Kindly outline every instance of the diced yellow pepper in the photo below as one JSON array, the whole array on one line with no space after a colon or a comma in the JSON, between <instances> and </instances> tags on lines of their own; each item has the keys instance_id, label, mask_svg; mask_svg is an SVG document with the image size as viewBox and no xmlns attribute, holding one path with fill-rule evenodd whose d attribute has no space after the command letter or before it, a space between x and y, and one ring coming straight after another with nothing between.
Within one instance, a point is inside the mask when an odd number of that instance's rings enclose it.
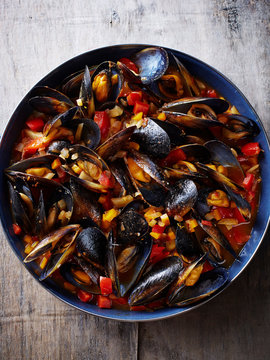
<instances>
[{"instance_id":1,"label":"diced yellow pepper","mask_svg":"<svg viewBox=\"0 0 270 360\"><path fill-rule=\"evenodd\" d=\"M161 216L160 215L160 219L164 225L165 226L169 226L170 224L170 220L167 214L166 213L164 214Z\"/></svg>"},{"instance_id":2,"label":"diced yellow pepper","mask_svg":"<svg viewBox=\"0 0 270 360\"><path fill-rule=\"evenodd\" d=\"M137 121L142 120L143 116L143 112L140 112L138 113L131 118L131 120L133 120Z\"/></svg>"},{"instance_id":3,"label":"diced yellow pepper","mask_svg":"<svg viewBox=\"0 0 270 360\"><path fill-rule=\"evenodd\" d=\"M170 252L174 250L176 246L175 241L176 240L172 238L168 238L168 240L166 242L166 250Z\"/></svg>"},{"instance_id":4,"label":"diced yellow pepper","mask_svg":"<svg viewBox=\"0 0 270 360\"><path fill-rule=\"evenodd\" d=\"M148 222L150 223L148 223L150 227L152 227L156 225L157 221L153 219L150 221Z\"/></svg>"},{"instance_id":5,"label":"diced yellow pepper","mask_svg":"<svg viewBox=\"0 0 270 360\"><path fill-rule=\"evenodd\" d=\"M103 214L103 216L102 220L105 221L111 222L119 213L119 210L113 209L111 209L107 211Z\"/></svg>"},{"instance_id":6,"label":"diced yellow pepper","mask_svg":"<svg viewBox=\"0 0 270 360\"><path fill-rule=\"evenodd\" d=\"M32 247L30 243L26 245L25 248L24 252L28 255L32 250Z\"/></svg>"},{"instance_id":7,"label":"diced yellow pepper","mask_svg":"<svg viewBox=\"0 0 270 360\"><path fill-rule=\"evenodd\" d=\"M82 171L82 169L78 166L75 164L73 166L72 164L72 169L76 174L80 174Z\"/></svg>"},{"instance_id":8,"label":"diced yellow pepper","mask_svg":"<svg viewBox=\"0 0 270 360\"><path fill-rule=\"evenodd\" d=\"M175 240L176 238L176 234L171 230L169 230L167 234L168 238L171 240Z\"/></svg>"},{"instance_id":9,"label":"diced yellow pepper","mask_svg":"<svg viewBox=\"0 0 270 360\"><path fill-rule=\"evenodd\" d=\"M25 235L23 239L26 243L31 244L32 242L32 237L29 235Z\"/></svg>"},{"instance_id":10,"label":"diced yellow pepper","mask_svg":"<svg viewBox=\"0 0 270 360\"><path fill-rule=\"evenodd\" d=\"M43 257L42 261L40 263L40 268L43 269L44 269L48 261L49 260L45 257Z\"/></svg>"},{"instance_id":11,"label":"diced yellow pepper","mask_svg":"<svg viewBox=\"0 0 270 360\"><path fill-rule=\"evenodd\" d=\"M185 223L189 232L194 232L196 227L198 226L198 224L196 220L197 219L189 219L185 221Z\"/></svg>"},{"instance_id":12,"label":"diced yellow pepper","mask_svg":"<svg viewBox=\"0 0 270 360\"><path fill-rule=\"evenodd\" d=\"M166 114L164 113L159 113L157 117L159 120L164 121L166 120Z\"/></svg>"},{"instance_id":13,"label":"diced yellow pepper","mask_svg":"<svg viewBox=\"0 0 270 360\"><path fill-rule=\"evenodd\" d=\"M52 162L51 167L53 170L56 169L61 166L61 162L59 158L56 159Z\"/></svg>"},{"instance_id":14,"label":"diced yellow pepper","mask_svg":"<svg viewBox=\"0 0 270 360\"><path fill-rule=\"evenodd\" d=\"M163 234L158 233L154 232L150 232L150 235L157 240L161 238Z\"/></svg>"}]
</instances>

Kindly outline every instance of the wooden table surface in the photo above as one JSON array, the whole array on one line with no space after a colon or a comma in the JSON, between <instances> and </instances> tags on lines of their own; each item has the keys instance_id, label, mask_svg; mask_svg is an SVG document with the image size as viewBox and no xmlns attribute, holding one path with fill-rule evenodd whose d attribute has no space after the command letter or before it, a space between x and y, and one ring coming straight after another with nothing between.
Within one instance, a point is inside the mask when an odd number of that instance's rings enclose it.
<instances>
[{"instance_id":1,"label":"wooden table surface","mask_svg":"<svg viewBox=\"0 0 270 360\"><path fill-rule=\"evenodd\" d=\"M60 1L48 0L0 0L0 30L1 66L0 75L1 129L2 133L12 113L22 97L38 80L61 63L74 56L92 49L107 45L125 43L147 43L171 47L195 56L218 69L234 82L244 93L255 108L268 131L270 127L270 91L269 0L124 0L107 1L103 0L64 0ZM149 323L132 324L106 320L87 315L62 303L37 284L19 262L11 250L1 229L1 255L0 268L1 292L0 359L146 359L227 359L270 359L270 353L270 247L268 234L254 259L245 271L223 294L196 310L172 319Z\"/></svg>"}]
</instances>

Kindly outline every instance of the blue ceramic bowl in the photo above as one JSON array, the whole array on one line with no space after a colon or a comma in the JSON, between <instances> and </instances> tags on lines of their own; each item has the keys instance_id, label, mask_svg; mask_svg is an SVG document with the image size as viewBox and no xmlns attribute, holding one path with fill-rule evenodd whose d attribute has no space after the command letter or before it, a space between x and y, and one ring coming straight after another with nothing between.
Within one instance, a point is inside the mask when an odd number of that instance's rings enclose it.
<instances>
[{"instance_id":1,"label":"blue ceramic bowl","mask_svg":"<svg viewBox=\"0 0 270 360\"><path fill-rule=\"evenodd\" d=\"M267 194L270 190L270 156L268 139L260 119L240 90L218 71L199 60L180 52L167 48L180 59L193 75L202 79L215 89L230 102L236 106L240 113L254 120L261 130L256 139L264 151L261 163L262 188L261 199L256 221L250 239L241 252L238 258L229 269L229 280L227 286L242 272L256 252L264 236L269 222L270 204ZM3 227L10 246L22 263L24 256L24 247L21 240L12 233L12 221L9 208L9 201L3 171L9 164L10 155L15 141L19 135L22 127L32 109L28 106L29 92L23 99L12 116L3 135L0 147L0 214ZM212 296L199 304L191 305L181 308L166 308L152 312L134 312L109 309L101 309L94 305L80 302L76 296L59 287L50 278L40 283L36 274L37 267L35 263L23 264L27 269L40 284L59 299L76 308L91 314L110 319L125 321L148 321L162 319L177 315L195 308L209 300ZM118 45L98 49L80 55L64 63L43 78L37 85L44 85L55 87L68 75L84 68L85 64L94 65L106 60L116 61L122 57L128 57L133 53L151 45ZM220 289L214 296L224 290Z\"/></svg>"}]
</instances>

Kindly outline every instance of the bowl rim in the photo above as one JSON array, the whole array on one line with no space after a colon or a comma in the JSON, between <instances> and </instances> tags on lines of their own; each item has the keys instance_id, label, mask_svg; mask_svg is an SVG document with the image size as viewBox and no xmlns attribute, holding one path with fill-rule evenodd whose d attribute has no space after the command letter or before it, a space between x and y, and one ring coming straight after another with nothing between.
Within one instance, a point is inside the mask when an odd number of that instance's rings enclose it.
<instances>
[{"instance_id":1,"label":"bowl rim","mask_svg":"<svg viewBox=\"0 0 270 360\"><path fill-rule=\"evenodd\" d=\"M145 311L138 311L130 312L131 317L125 317L124 313L119 309L119 315L104 314L100 314L89 309L85 309L69 300L64 299L62 294L51 288L47 283L39 281L38 276L30 270L22 260L14 245L13 246L10 240L11 236L5 223L2 208L2 204L0 204L0 216L3 231L9 245L21 263L38 283L51 294L66 304L85 313L106 319L124 322L146 322L169 319L169 318L189 312L205 304L223 292L247 267L257 252L264 238L269 227L270 219L270 213L268 213L268 218L265 225L264 230L259 241L252 254L241 268L232 279L210 296L202 301L187 308L176 307L168 308L164 308L165 311L169 309L172 313L166 315L160 314L156 311L150 313ZM1 153L4 141L8 133L14 125L12 119L15 115L18 109L24 104L27 97L33 88L46 81L46 79L51 77L69 63L96 51L101 51L114 49L118 50L127 49L131 49L135 52L147 47L162 47L167 51L171 51L177 54L177 56L182 56L188 58L197 63L211 70L215 75L219 75L226 82L231 85L245 102L253 114L260 126L266 141L268 153L270 150L270 143L267 133L261 120L255 110L241 90L229 79L218 70L198 58L181 51L161 45L134 43L127 43L125 44L119 44L111 45L95 48L75 56L65 61L52 70L41 79L34 85L30 89L16 107L8 121L1 137L0 148L0 153Z\"/></svg>"}]
</instances>

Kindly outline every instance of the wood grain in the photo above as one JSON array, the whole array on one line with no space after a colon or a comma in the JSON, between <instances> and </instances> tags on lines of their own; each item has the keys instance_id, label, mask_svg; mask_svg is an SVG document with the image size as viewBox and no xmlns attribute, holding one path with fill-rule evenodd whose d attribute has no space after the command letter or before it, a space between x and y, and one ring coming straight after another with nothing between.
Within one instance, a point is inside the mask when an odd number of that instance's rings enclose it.
<instances>
[{"instance_id":1,"label":"wood grain","mask_svg":"<svg viewBox=\"0 0 270 360\"><path fill-rule=\"evenodd\" d=\"M64 61L80 53L102 46L121 43L147 43L168 46L190 54L210 64L225 74L243 91L258 113L268 131L270 130L270 86L269 1L243 0L155 0L98 1L76 0L48 1L30 0L1 0L0 5L0 44L1 52L0 95L1 107L0 128L2 133L10 116L24 94L42 77ZM7 359L208 359L268 359L270 355L269 335L270 323L269 233L255 258L245 272L222 295L195 311L170 320L140 324L128 324L109 321L86 315L60 302L38 285L23 268L10 249L1 230L1 255L0 267L1 289L0 359Z\"/></svg>"}]
</instances>

